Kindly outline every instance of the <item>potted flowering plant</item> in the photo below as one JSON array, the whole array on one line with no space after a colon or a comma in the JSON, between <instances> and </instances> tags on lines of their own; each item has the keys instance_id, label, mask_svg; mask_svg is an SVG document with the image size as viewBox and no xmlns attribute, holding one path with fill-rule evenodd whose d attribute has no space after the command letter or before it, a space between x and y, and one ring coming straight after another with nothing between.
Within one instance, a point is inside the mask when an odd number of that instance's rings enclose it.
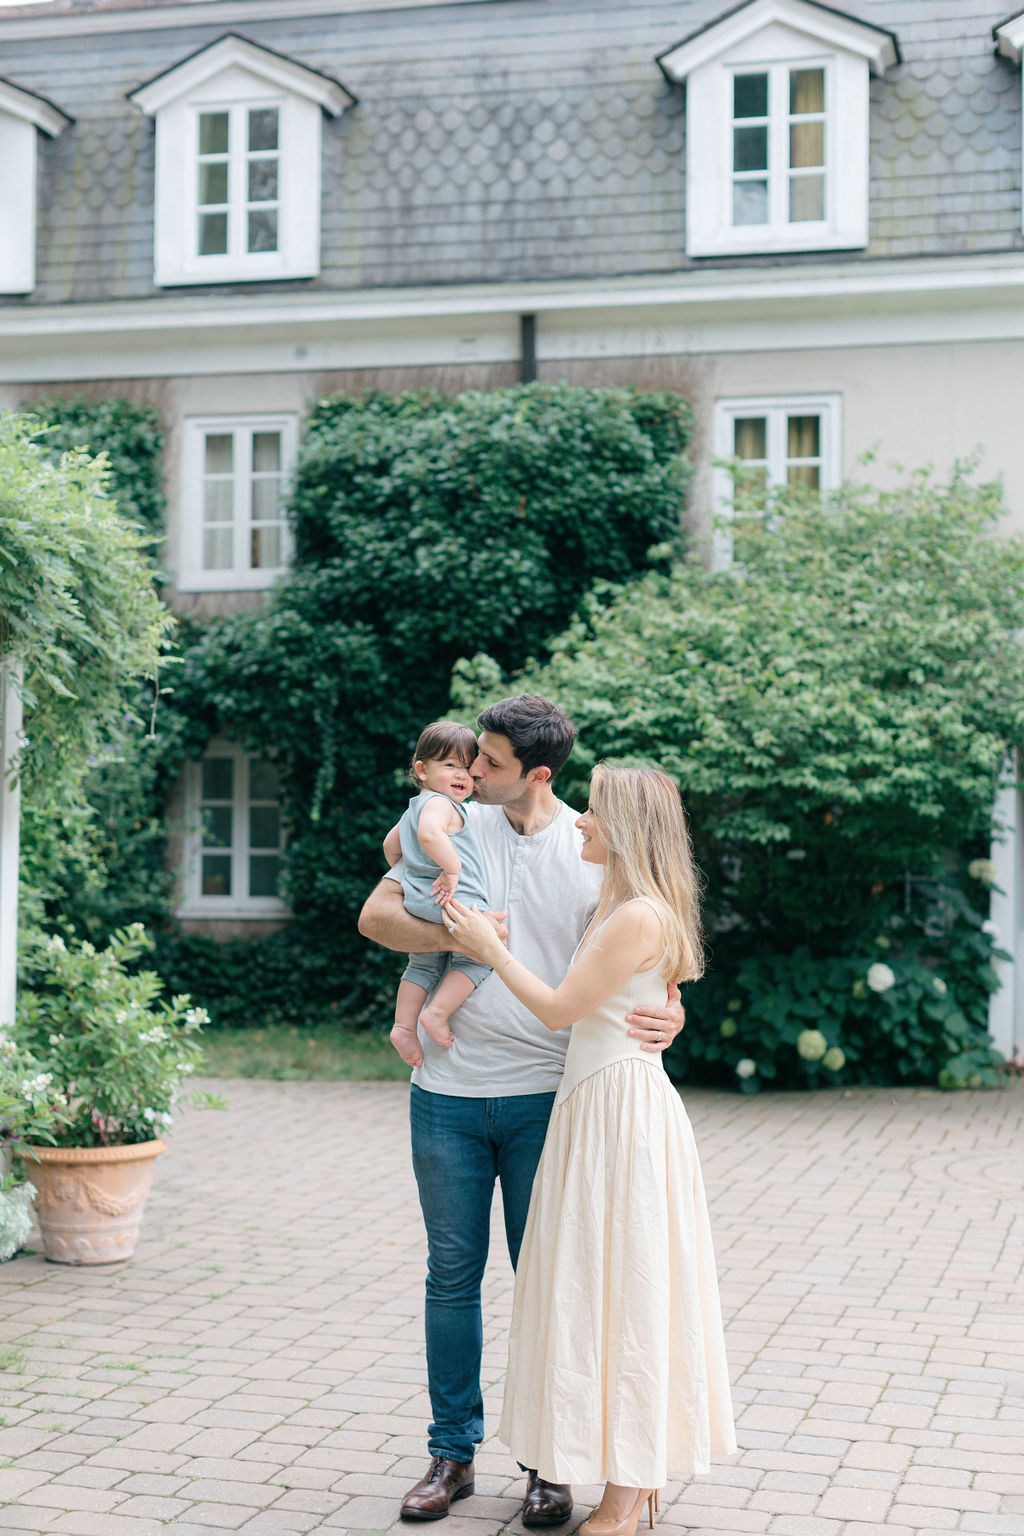
<instances>
[{"instance_id":1,"label":"potted flowering plant","mask_svg":"<svg viewBox=\"0 0 1024 1536\"><path fill-rule=\"evenodd\" d=\"M53 1142L55 1127L61 1117L58 1107L50 1101L50 1075L39 1072L35 1060L7 1036L0 1036L0 1203L0 1262L10 1259L24 1244L32 1225L31 1203L35 1196L35 1189L25 1178L23 1163L10 1155L14 1139L26 1142Z\"/></svg>"},{"instance_id":2,"label":"potted flowering plant","mask_svg":"<svg viewBox=\"0 0 1024 1536\"><path fill-rule=\"evenodd\" d=\"M208 1016L185 996L162 1000L160 979L152 972L127 969L150 944L141 923L114 934L105 949L41 934L26 941L22 960L23 986L12 1036L27 1074L22 1084L53 1111L45 1130L36 1123L8 1128L7 1137L37 1193L37 1212L46 1258L65 1263L102 1263L129 1257L134 1248L156 1157L166 1149L160 1134L169 1130L182 1099L182 1085L203 1061L197 1037ZM188 1096L194 1107L219 1107L221 1102L208 1094L194 1092Z\"/></svg>"}]
</instances>

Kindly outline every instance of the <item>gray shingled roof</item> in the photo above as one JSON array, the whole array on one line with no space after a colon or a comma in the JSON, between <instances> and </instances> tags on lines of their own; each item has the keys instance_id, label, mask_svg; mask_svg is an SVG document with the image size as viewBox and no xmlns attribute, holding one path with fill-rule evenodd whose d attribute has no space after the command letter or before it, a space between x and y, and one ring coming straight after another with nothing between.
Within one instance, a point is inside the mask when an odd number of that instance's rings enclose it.
<instances>
[{"instance_id":1,"label":"gray shingled roof","mask_svg":"<svg viewBox=\"0 0 1024 1536\"><path fill-rule=\"evenodd\" d=\"M360 105L324 125L323 272L304 286L334 288L668 272L696 265L684 259L684 91L662 78L655 56L730 7L726 4L606 0L496 0L483 4L279 20L264 0L253 0L250 20L215 27L195 25L24 41L0 35L3 72L13 83L51 99L76 120L58 139L40 141L40 233L37 290L25 303L138 297L152 293L153 124L126 100L126 93L231 29L343 82ZM847 259L1021 249L1021 70L993 51L992 26L1006 17L1005 6L937 0L851 0L846 11L897 35L904 61L872 84L871 237L868 249Z\"/></svg>"}]
</instances>

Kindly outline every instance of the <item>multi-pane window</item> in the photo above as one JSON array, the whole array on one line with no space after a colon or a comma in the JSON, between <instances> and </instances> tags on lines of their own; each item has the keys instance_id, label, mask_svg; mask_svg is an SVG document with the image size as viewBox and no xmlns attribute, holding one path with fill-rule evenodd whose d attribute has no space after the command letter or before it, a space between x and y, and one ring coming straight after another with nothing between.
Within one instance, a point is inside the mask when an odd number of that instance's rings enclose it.
<instances>
[{"instance_id":1,"label":"multi-pane window","mask_svg":"<svg viewBox=\"0 0 1024 1536\"><path fill-rule=\"evenodd\" d=\"M731 515L735 495L741 489L746 496L768 495L773 487L788 486L811 491L827 490L837 485L841 477L841 400L835 394L810 397L756 397L721 400L716 405L714 432L715 457L721 462L715 472L715 511ZM720 526L715 533L713 560L718 569L730 564L731 536L727 526Z\"/></svg>"},{"instance_id":2,"label":"multi-pane window","mask_svg":"<svg viewBox=\"0 0 1024 1536\"><path fill-rule=\"evenodd\" d=\"M804 412L799 409L795 411L783 410L777 413L733 417L733 456L752 480L760 478L766 485L783 484L818 490L822 484L822 416L819 410Z\"/></svg>"},{"instance_id":3,"label":"multi-pane window","mask_svg":"<svg viewBox=\"0 0 1024 1536\"><path fill-rule=\"evenodd\" d=\"M827 72L823 65L792 67L780 64L761 70L736 72L732 79L732 185L731 214L733 227L755 226L779 229L787 226L823 222L827 216Z\"/></svg>"},{"instance_id":4,"label":"multi-pane window","mask_svg":"<svg viewBox=\"0 0 1024 1536\"><path fill-rule=\"evenodd\" d=\"M284 862L284 834L278 769L271 759L248 755L229 741L213 743L201 762L190 766L187 813L187 849L183 912L230 916L269 915L282 911L281 884Z\"/></svg>"},{"instance_id":5,"label":"multi-pane window","mask_svg":"<svg viewBox=\"0 0 1024 1536\"><path fill-rule=\"evenodd\" d=\"M278 251L280 196L280 112L276 106L236 106L224 109L198 112L196 255L203 257L247 256Z\"/></svg>"},{"instance_id":6,"label":"multi-pane window","mask_svg":"<svg viewBox=\"0 0 1024 1536\"><path fill-rule=\"evenodd\" d=\"M295 448L296 426L294 417L233 419L209 419L188 423L183 557L181 563L181 586L185 590L265 586L286 566L289 555L288 532L284 505L288 470Z\"/></svg>"}]
</instances>

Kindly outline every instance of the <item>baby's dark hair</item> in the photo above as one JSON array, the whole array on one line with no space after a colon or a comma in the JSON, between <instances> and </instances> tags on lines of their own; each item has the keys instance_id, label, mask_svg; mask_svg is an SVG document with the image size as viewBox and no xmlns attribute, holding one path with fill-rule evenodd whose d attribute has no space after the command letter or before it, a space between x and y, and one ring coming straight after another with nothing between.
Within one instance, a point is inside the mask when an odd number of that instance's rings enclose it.
<instances>
[{"instance_id":1,"label":"baby's dark hair","mask_svg":"<svg viewBox=\"0 0 1024 1536\"><path fill-rule=\"evenodd\" d=\"M477 756L478 750L477 738L470 728L451 721L437 721L430 724L420 733L409 769L410 777L415 778L414 765L416 761L439 760L454 755L467 769Z\"/></svg>"}]
</instances>

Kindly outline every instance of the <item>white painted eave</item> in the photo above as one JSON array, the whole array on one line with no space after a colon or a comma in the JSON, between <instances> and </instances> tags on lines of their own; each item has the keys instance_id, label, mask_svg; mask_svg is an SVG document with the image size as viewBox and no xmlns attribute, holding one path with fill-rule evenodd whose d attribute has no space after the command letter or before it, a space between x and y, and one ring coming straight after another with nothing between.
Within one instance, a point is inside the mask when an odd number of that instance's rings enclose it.
<instances>
[{"instance_id":1,"label":"white painted eave","mask_svg":"<svg viewBox=\"0 0 1024 1536\"><path fill-rule=\"evenodd\" d=\"M1020 65L1024 51L1024 11L1008 18L1004 22L993 27L993 34L996 44L996 52Z\"/></svg>"},{"instance_id":2,"label":"white painted eave","mask_svg":"<svg viewBox=\"0 0 1024 1536\"><path fill-rule=\"evenodd\" d=\"M62 12L43 2L35 14L7 16L0 13L0 41L16 41L52 37L88 36L221 25L230 26L268 19L280 21L315 16L329 17L357 13L428 9L458 5L487 3L487 0L256 0L206 0L185 0L181 3L157 7L126 6L122 9Z\"/></svg>"},{"instance_id":3,"label":"white painted eave","mask_svg":"<svg viewBox=\"0 0 1024 1536\"><path fill-rule=\"evenodd\" d=\"M129 93L127 98L148 115L154 115L232 67L238 67L273 86L314 102L333 116L338 116L347 106L356 104L356 98L338 81L289 58L260 46L236 34L230 34L206 46Z\"/></svg>"},{"instance_id":4,"label":"white painted eave","mask_svg":"<svg viewBox=\"0 0 1024 1536\"><path fill-rule=\"evenodd\" d=\"M55 138L74 120L45 98L23 89L6 80L0 79L0 110L30 123L50 136Z\"/></svg>"},{"instance_id":5,"label":"white painted eave","mask_svg":"<svg viewBox=\"0 0 1024 1536\"><path fill-rule=\"evenodd\" d=\"M772 25L781 24L811 39L815 44L844 51L865 58L873 74L880 75L900 60L898 41L893 33L828 7L803 0L748 0L747 4L728 11L716 21L694 33L658 56L657 61L668 78L676 82L682 82L689 74Z\"/></svg>"},{"instance_id":6,"label":"white painted eave","mask_svg":"<svg viewBox=\"0 0 1024 1536\"><path fill-rule=\"evenodd\" d=\"M509 361L518 357L518 316L538 315L538 354L542 359L571 355L628 355L640 336L657 352L766 349L794 346L831 347L1024 336L1024 254L685 272L651 277L278 294L202 293L114 303L0 305L0 382L16 384L49 379L140 377L466 361Z\"/></svg>"}]
</instances>

